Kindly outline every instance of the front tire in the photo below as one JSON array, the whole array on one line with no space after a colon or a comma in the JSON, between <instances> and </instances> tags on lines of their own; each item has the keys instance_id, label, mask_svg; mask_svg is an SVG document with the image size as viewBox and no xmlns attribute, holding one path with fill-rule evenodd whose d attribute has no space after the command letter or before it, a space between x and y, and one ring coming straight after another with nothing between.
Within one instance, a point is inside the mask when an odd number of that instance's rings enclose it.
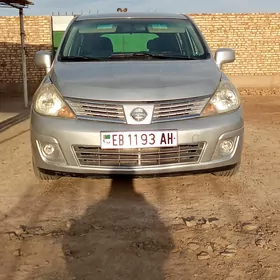
<instances>
[{"instance_id":1,"label":"front tire","mask_svg":"<svg viewBox=\"0 0 280 280\"><path fill-rule=\"evenodd\" d=\"M239 172L240 166L240 161L238 164L231 168L227 170L220 171L214 172L212 174L219 177L231 177L235 175Z\"/></svg>"}]
</instances>

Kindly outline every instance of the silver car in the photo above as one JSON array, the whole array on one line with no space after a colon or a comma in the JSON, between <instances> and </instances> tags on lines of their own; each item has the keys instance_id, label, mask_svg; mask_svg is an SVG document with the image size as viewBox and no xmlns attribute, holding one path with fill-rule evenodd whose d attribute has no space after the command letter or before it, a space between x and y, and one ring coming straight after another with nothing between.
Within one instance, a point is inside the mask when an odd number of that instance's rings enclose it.
<instances>
[{"instance_id":1,"label":"silver car","mask_svg":"<svg viewBox=\"0 0 280 280\"><path fill-rule=\"evenodd\" d=\"M200 171L222 176L231 176L237 173L240 165L243 143L244 125L240 97L236 88L221 69L222 65L236 60L234 50L226 48L218 49L213 56L202 34L194 22L186 15L150 13L117 13L74 17L66 32L54 59L48 51L41 51L36 54L35 62L38 67L45 68L47 73L34 96L31 111L31 132L32 156L35 175L44 180L50 180L69 175L81 176L88 175L146 175L165 174Z\"/></svg>"}]
</instances>

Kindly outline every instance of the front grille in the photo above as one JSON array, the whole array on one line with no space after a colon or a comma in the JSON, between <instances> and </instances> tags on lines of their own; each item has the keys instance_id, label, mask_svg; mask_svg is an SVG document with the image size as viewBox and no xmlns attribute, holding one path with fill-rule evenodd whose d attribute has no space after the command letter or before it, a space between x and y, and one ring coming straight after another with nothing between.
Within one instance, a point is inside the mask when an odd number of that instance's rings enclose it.
<instances>
[{"instance_id":1,"label":"front grille","mask_svg":"<svg viewBox=\"0 0 280 280\"><path fill-rule=\"evenodd\" d=\"M125 124L126 122L125 114L123 106L127 102L116 102L102 101L90 100L71 98L66 98L67 103L68 103L78 118L117 123L121 123ZM154 104L154 111L152 120L152 124L153 123L182 120L189 118L196 117L200 115L202 111L209 99L209 96L205 96L197 98L182 99L169 101L155 102L144 102L146 104ZM144 103L142 102L129 102L129 104L135 104L135 107L140 106ZM129 114L132 112L128 112Z\"/></svg>"},{"instance_id":2,"label":"front grille","mask_svg":"<svg viewBox=\"0 0 280 280\"><path fill-rule=\"evenodd\" d=\"M188 99L172 101L167 101L156 103L154 109L153 122L161 122L168 121L181 120L192 117L196 117L200 115L208 100L209 100L209 96L205 97L204 95L204 97L192 99Z\"/></svg>"},{"instance_id":3,"label":"front grille","mask_svg":"<svg viewBox=\"0 0 280 280\"><path fill-rule=\"evenodd\" d=\"M88 166L92 167L97 166L117 166L121 167L144 166L150 166L171 164L190 163L197 163L200 159L204 146L204 142L191 144L181 145L174 147L148 148L134 149L117 149L113 150L109 149L101 149L100 147L92 146L83 146L75 145L73 148L79 163L82 166Z\"/></svg>"},{"instance_id":4,"label":"front grille","mask_svg":"<svg viewBox=\"0 0 280 280\"><path fill-rule=\"evenodd\" d=\"M66 100L78 118L94 119L95 120L99 121L103 121L119 123L126 123L123 107L121 104L117 104L113 102L104 102L75 99L69 99L67 98Z\"/></svg>"}]
</instances>

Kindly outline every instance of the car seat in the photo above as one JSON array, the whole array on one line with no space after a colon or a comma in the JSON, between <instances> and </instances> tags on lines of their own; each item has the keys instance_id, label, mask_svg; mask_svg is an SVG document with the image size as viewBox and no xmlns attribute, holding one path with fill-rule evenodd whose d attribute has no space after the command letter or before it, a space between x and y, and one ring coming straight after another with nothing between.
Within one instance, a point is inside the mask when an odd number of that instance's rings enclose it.
<instances>
[{"instance_id":1,"label":"car seat","mask_svg":"<svg viewBox=\"0 0 280 280\"><path fill-rule=\"evenodd\" d=\"M99 57L106 57L110 56L113 52L113 46L111 41L109 38L97 36L93 36L85 36L82 45L81 51L82 55L86 56Z\"/></svg>"},{"instance_id":2,"label":"car seat","mask_svg":"<svg viewBox=\"0 0 280 280\"><path fill-rule=\"evenodd\" d=\"M181 53L180 48L176 39L174 36L162 36L148 41L147 45L147 49L151 52L160 53L164 52L177 53Z\"/></svg>"}]
</instances>

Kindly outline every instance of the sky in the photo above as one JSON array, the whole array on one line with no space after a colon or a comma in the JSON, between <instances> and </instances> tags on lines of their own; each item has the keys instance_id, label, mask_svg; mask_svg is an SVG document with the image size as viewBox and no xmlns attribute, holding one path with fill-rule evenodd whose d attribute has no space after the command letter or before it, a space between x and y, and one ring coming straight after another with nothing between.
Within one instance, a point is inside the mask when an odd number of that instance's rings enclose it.
<instances>
[{"instance_id":1,"label":"sky","mask_svg":"<svg viewBox=\"0 0 280 280\"><path fill-rule=\"evenodd\" d=\"M117 8L128 8L128 11L133 12L162 12L187 13L237 13L280 12L280 0L139 0L69 0L33 0L35 5L25 10L25 15L52 15L52 13L57 15L58 11L63 15L72 13L77 14L84 13L82 14L97 13L115 12ZM0 16L11 15L17 15L18 11L14 9L4 8L0 8Z\"/></svg>"}]
</instances>

